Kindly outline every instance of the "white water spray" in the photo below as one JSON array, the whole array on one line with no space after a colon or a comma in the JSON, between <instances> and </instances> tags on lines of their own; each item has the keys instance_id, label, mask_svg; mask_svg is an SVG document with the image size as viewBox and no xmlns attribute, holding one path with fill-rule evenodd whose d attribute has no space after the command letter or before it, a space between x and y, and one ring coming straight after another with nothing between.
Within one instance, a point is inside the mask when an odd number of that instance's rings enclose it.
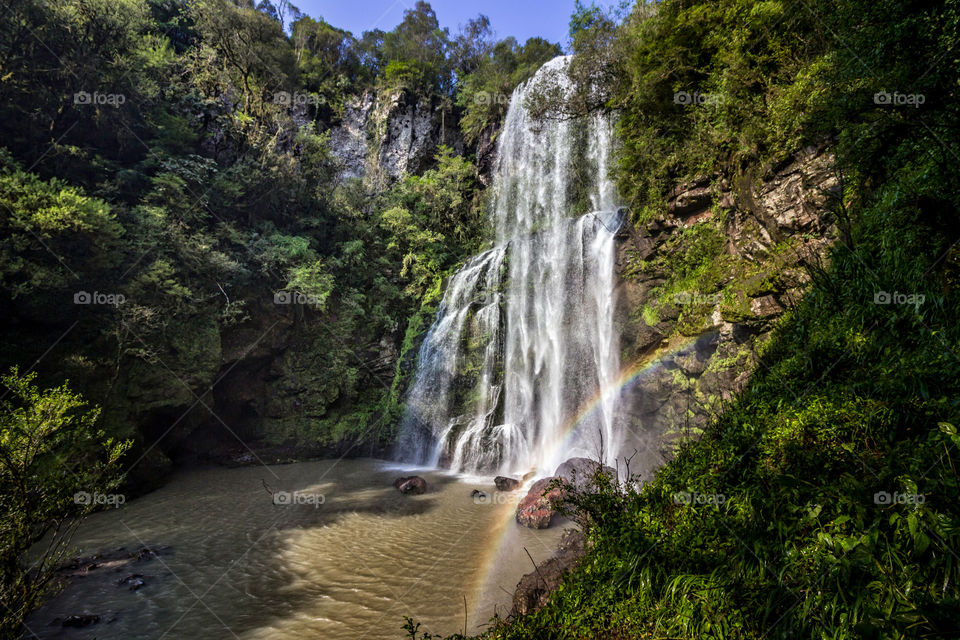
<instances>
[{"instance_id":1,"label":"white water spray","mask_svg":"<svg viewBox=\"0 0 960 640\"><path fill-rule=\"evenodd\" d=\"M551 60L529 81L514 91L499 142L491 211L495 230L495 247L469 260L451 279L434 320L421 348L399 444L400 457L409 462L442 466L463 472L521 473L532 469L547 473L569 456L603 457L608 464L618 454L619 438L616 427L616 394L609 392L619 373L618 342L614 326L614 234L623 217L616 209L615 188L607 176L613 128L605 115L566 120L534 119L523 104L531 93L548 85L568 93L567 56ZM596 409L581 417L582 409L594 403Z\"/></svg>"}]
</instances>

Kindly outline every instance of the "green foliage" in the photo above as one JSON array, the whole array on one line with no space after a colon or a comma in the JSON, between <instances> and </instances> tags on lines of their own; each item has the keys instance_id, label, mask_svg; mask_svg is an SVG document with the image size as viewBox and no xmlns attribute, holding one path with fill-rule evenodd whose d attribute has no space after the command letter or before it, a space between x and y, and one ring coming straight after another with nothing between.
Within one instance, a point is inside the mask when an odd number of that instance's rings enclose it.
<instances>
[{"instance_id":1,"label":"green foliage","mask_svg":"<svg viewBox=\"0 0 960 640\"><path fill-rule=\"evenodd\" d=\"M387 86L393 89L416 91L419 87L427 73L418 61L408 61L392 60L387 65L384 71L383 78Z\"/></svg>"},{"instance_id":2,"label":"green foliage","mask_svg":"<svg viewBox=\"0 0 960 640\"><path fill-rule=\"evenodd\" d=\"M574 41L579 37L595 29L603 22L605 17L602 9L594 4L586 7L581 0L576 0L574 10L569 23L569 38Z\"/></svg>"},{"instance_id":3,"label":"green foliage","mask_svg":"<svg viewBox=\"0 0 960 640\"><path fill-rule=\"evenodd\" d=\"M809 267L813 283L804 300L781 320L749 385L696 440L688 440L647 485L603 483L596 492L569 494L568 506L586 526L592 545L583 561L539 613L509 621L497 620L484 638L909 638L950 636L960 620L957 549L960 544L957 462L960 349L956 212L960 204L956 141L940 133L960 127L953 67L960 14L955 3L819 2L791 8L788 3L739 0L684 2L667 0L650 12L641 4L618 29L619 46L628 45L627 84L616 85L610 103L622 108L620 185L640 214L658 211L671 188L683 178L713 170L754 177L804 144L836 140L838 168L844 178L844 201L836 213L842 236L824 265ZM681 288L723 293L732 313L737 292L752 293L775 286L766 270L793 251L787 242L775 246L759 265L724 264L721 227L702 222L676 235L658 265L634 262L632 269L665 271L670 275L643 316L653 323L670 310L662 298ZM924 94L926 108L875 103L874 92ZM877 304L883 291L915 294L914 304ZM679 90L714 96L709 102L685 105L673 101Z\"/></svg>"},{"instance_id":4,"label":"green foliage","mask_svg":"<svg viewBox=\"0 0 960 640\"><path fill-rule=\"evenodd\" d=\"M560 47L540 38L530 38L524 45L520 45L512 38L508 38L493 46L490 54L482 58L475 70L464 75L460 82L457 104L465 110L459 124L468 143L475 143L484 132L500 123L505 116L511 94L515 87L528 79L547 61L561 54Z\"/></svg>"},{"instance_id":5,"label":"green foliage","mask_svg":"<svg viewBox=\"0 0 960 640\"><path fill-rule=\"evenodd\" d=\"M311 304L315 305L321 310L325 309L327 300L334 289L335 279L327 270L322 259L312 263L299 266L291 270L289 280L286 286L288 289L307 295Z\"/></svg>"},{"instance_id":6,"label":"green foliage","mask_svg":"<svg viewBox=\"0 0 960 640\"><path fill-rule=\"evenodd\" d=\"M388 61L383 78L387 88L413 90L418 93L444 93L450 90L453 71L449 54L450 43L448 31L440 27L432 7L422 0L418 0L414 7L405 11L403 20L396 29L384 35L382 45L383 58Z\"/></svg>"},{"instance_id":7,"label":"green foliage","mask_svg":"<svg viewBox=\"0 0 960 640\"><path fill-rule=\"evenodd\" d=\"M448 270L470 253L470 248L477 246L485 231L483 218L474 198L476 194L475 167L461 156L454 156L448 148L442 148L437 157L437 166L420 176L410 176L393 187L384 197L386 209L380 216L380 226L388 231L392 239L387 247L401 254L401 275L410 281L406 291L417 298L421 297L439 274Z\"/></svg>"},{"instance_id":8,"label":"green foliage","mask_svg":"<svg viewBox=\"0 0 960 640\"><path fill-rule=\"evenodd\" d=\"M95 427L99 409L87 409L84 400L65 385L41 391L34 383L36 373L23 375L15 368L1 378L5 391L0 407L0 592L3 612L0 616L0 634L5 638L21 638L23 619L53 587L54 568L70 553L70 539L81 519L96 506L91 495L106 495L118 485L118 460L130 445L114 441Z\"/></svg>"},{"instance_id":9,"label":"green foliage","mask_svg":"<svg viewBox=\"0 0 960 640\"><path fill-rule=\"evenodd\" d=\"M729 282L738 285L731 257L726 254L727 238L724 234L726 223L725 216L719 215L706 222L678 230L667 240L657 258L651 261L633 260L625 272L627 278L639 273L667 273L666 281L651 290L648 303L641 312L647 324L654 325L662 315L676 316L678 330L689 335L698 335L706 318L712 312L719 290Z\"/></svg>"},{"instance_id":10,"label":"green foliage","mask_svg":"<svg viewBox=\"0 0 960 640\"><path fill-rule=\"evenodd\" d=\"M15 373L3 379L13 395L3 415L4 599L16 622L40 598L22 564L28 543L75 526L72 491L108 490L121 447L108 437L133 435L142 448L152 427L163 429L216 383L224 364L244 357L238 351L282 326L287 349L272 362L281 373L263 393L262 441L318 447L389 442L419 342L440 300L442 281L487 238L474 164L443 149L432 170L400 179L383 192L361 181L339 181L326 130L336 122L346 97L376 86L445 101L470 143L492 137L512 89L560 49L540 39L492 43L487 20L478 18L452 39L426 3L418 2L395 31L353 35L278 6L211 0L193 3L22 0L0 24L0 204L0 286L5 304L3 362L38 363L41 378L61 385L65 372L105 408L101 435L77 395L61 386L44 393ZM572 72L581 84L570 111L618 110L622 147L617 177L640 223L658 212L670 189L684 177L722 169L741 186L807 144L833 141L847 190L837 215L842 238L827 267L812 270L813 288L765 350L759 373L742 397L644 487L610 485L570 499L588 523L593 545L585 562L538 615L497 625L488 635L502 637L866 638L941 637L953 632L958 618L956 496L958 329L957 174L957 3L878 2L664 1L653 11L643 2L626 19L580 4L571 25ZM632 264L670 273L642 317L653 324L670 314L669 298L680 291L725 293L726 314L740 313L737 294L769 286L765 262L736 271L724 260L722 216L676 235L662 264ZM126 304L102 307L68 305L80 288L124 295ZM872 304L878 291L916 292L927 301L917 306ZM922 107L876 104L873 95L885 91L926 97ZM923 494L924 503L881 505L870 499L879 491ZM311 305L274 307L273 294L284 288L312 297ZM676 503L675 492L724 495L722 504ZM402 343L395 370L378 366L382 345ZM704 308L683 309L682 329L696 334ZM279 91L309 97L305 113L275 99ZM70 99L94 90L114 97L113 104ZM289 38L280 22L293 18ZM678 95L706 97L686 104Z\"/></svg>"},{"instance_id":11,"label":"green foliage","mask_svg":"<svg viewBox=\"0 0 960 640\"><path fill-rule=\"evenodd\" d=\"M383 446L396 417L403 384L391 380L393 366L377 364L382 354L396 351L411 322L423 332L438 283L479 246L485 233L474 165L444 150L431 171L384 186L340 179L328 135L348 97L400 78L387 68L412 70L405 88L416 100L454 94L454 76L476 69L492 45L488 19L471 20L456 38L439 29L432 9L423 2L413 8L395 31L354 35L297 13L288 3L94 1L54 3L22 0L0 27L0 132L6 148L0 157L0 286L6 309L1 362L26 365L38 361L40 379L58 385L68 372L82 393L105 407L101 426L112 435L132 436L145 449L227 371L224 358L244 357L243 345L284 344L298 356L277 359L281 375L271 382L251 433L277 444L339 446L341 437ZM118 305L73 305L73 295L83 291L123 296ZM191 412L163 442L173 445L199 425ZM286 291L309 304L274 304L274 294ZM143 463L130 476L155 476ZM446 118L458 118L448 99Z\"/></svg>"},{"instance_id":12,"label":"green foliage","mask_svg":"<svg viewBox=\"0 0 960 640\"><path fill-rule=\"evenodd\" d=\"M376 72L361 63L359 44L350 33L332 26L323 21L304 16L291 25L291 39L297 61L300 81L304 88L318 96L325 103L338 112L347 93L371 85Z\"/></svg>"},{"instance_id":13,"label":"green foliage","mask_svg":"<svg viewBox=\"0 0 960 640\"><path fill-rule=\"evenodd\" d=\"M0 284L9 291L12 298L28 295L38 290L63 289L77 276L58 256L64 256L77 268L79 259L87 269L103 268L115 261L112 251L123 232L108 204L101 199L88 197L83 190L70 186L55 178L45 181L33 174L25 172L4 153L0 158L3 162L0 172Z\"/></svg>"},{"instance_id":14,"label":"green foliage","mask_svg":"<svg viewBox=\"0 0 960 640\"><path fill-rule=\"evenodd\" d=\"M630 56L632 43L626 33L634 15L645 12L641 3L628 20L622 20L623 14L628 12L629 1L622 0L618 6L600 7L593 2L588 6L577 0L569 25L570 46L574 55L570 63L568 72L573 82L573 92L564 104L554 104L550 100L539 108L575 115L608 110L614 94L623 87L629 72L625 67Z\"/></svg>"},{"instance_id":15,"label":"green foliage","mask_svg":"<svg viewBox=\"0 0 960 640\"><path fill-rule=\"evenodd\" d=\"M0 301L4 309L0 363L36 369L37 380L55 389L45 394L15 376L4 379L18 394L3 419L5 449L15 458L32 432L37 462L28 470L7 464L3 472L4 546L3 602L14 611L3 623L13 629L43 593L27 583L46 579L64 546L50 552L39 574L23 573L25 548L49 530L57 545L74 526L78 509L59 512L76 479L88 492L106 491L117 464L131 465L126 481L138 491L158 485L180 445L207 428L209 409L239 430L252 447L279 446L306 454L350 450L381 454L394 434L419 343L440 300L442 282L487 236L474 164L442 148L432 169L385 186L362 180L341 180L329 137L348 99L370 89L404 90L412 100L441 103L449 126L458 125L457 80L478 69L494 48L489 20L479 16L454 37L439 27L431 6L420 1L394 31L355 35L301 14L287 2L108 0L17 0L0 22ZM81 292L111 295L116 304L74 304ZM94 429L94 414L81 412L80 394L104 408ZM249 363L260 364L271 370L251 389ZM69 474L56 475L55 456L63 457ZM307 303L283 304L281 290ZM124 461L124 448L109 442L133 439ZM77 395L61 386L69 375ZM16 482L35 483L19 494ZM528 74L539 62L525 59Z\"/></svg>"},{"instance_id":16,"label":"green foliage","mask_svg":"<svg viewBox=\"0 0 960 640\"><path fill-rule=\"evenodd\" d=\"M416 622L408 616L404 616L405 623L402 628L409 636L410 640L441 640L440 636L426 632L419 634L419 630L421 623ZM460 634L456 634L448 637L448 640L465 640L466 636Z\"/></svg>"},{"instance_id":17,"label":"green foliage","mask_svg":"<svg viewBox=\"0 0 960 640\"><path fill-rule=\"evenodd\" d=\"M225 87L229 85L242 88L243 112L249 114L255 105L286 84L286 78L293 70L293 56L280 25L263 13L250 8L240 8L227 0L204 0L193 6L192 18L203 41L213 51L216 58L211 67L215 69L224 68L229 75L221 81Z\"/></svg>"}]
</instances>

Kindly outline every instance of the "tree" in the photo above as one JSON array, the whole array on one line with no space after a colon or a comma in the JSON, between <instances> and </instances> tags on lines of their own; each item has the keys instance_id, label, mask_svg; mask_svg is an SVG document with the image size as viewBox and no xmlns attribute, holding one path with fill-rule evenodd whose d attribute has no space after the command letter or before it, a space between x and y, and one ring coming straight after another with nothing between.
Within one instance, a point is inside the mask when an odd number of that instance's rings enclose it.
<instances>
[{"instance_id":1,"label":"tree","mask_svg":"<svg viewBox=\"0 0 960 640\"><path fill-rule=\"evenodd\" d=\"M135 129L137 117L130 113L134 99L129 71L130 51L144 41L142 35L149 23L149 10L144 0L64 0L60 2L43 2L39 0L22 0L14 3L4 3L5 17L0 22L0 119L0 136L4 146L19 154L25 165L43 169L56 162L59 154L49 152L48 146L56 140L68 145L64 137L66 131L73 130L68 142L81 147L88 145L109 149L114 158L125 146L117 141L131 127ZM124 95L123 106L103 106L90 99L95 92ZM88 101L77 103L75 99L85 94ZM86 119L84 126L76 126L78 119Z\"/></svg>"},{"instance_id":2,"label":"tree","mask_svg":"<svg viewBox=\"0 0 960 640\"><path fill-rule=\"evenodd\" d=\"M490 20L487 16L481 14L477 17L469 20L462 28L460 32L451 45L451 55L453 67L458 76L475 71L491 54L496 43Z\"/></svg>"},{"instance_id":3,"label":"tree","mask_svg":"<svg viewBox=\"0 0 960 640\"><path fill-rule=\"evenodd\" d=\"M419 0L413 9L406 10L404 19L395 30L384 35L383 42L384 55L388 63L385 77L389 87L391 79L401 80L407 88L422 92L444 92L452 89L452 71L448 58L450 44L448 30L440 27L435 14L429 3Z\"/></svg>"},{"instance_id":4,"label":"tree","mask_svg":"<svg viewBox=\"0 0 960 640\"><path fill-rule=\"evenodd\" d=\"M74 269L84 274L97 272L117 261L113 250L123 231L109 205L101 199L88 197L84 191L55 178L45 181L34 174L25 172L0 148L0 285L12 298L52 290L61 291L74 281L71 277L78 274L63 262L67 259Z\"/></svg>"},{"instance_id":5,"label":"tree","mask_svg":"<svg viewBox=\"0 0 960 640\"><path fill-rule=\"evenodd\" d=\"M359 64L359 57L356 49L356 41L349 32L331 26L322 19L318 20L308 17L302 17L291 25L291 38L294 47L297 63L300 69L300 80L307 86L318 86L325 77L338 74L354 75Z\"/></svg>"},{"instance_id":6,"label":"tree","mask_svg":"<svg viewBox=\"0 0 960 640\"><path fill-rule=\"evenodd\" d=\"M293 70L293 54L280 24L263 13L252 9L236 8L226 0L202 0L193 9L197 28L206 44L211 46L227 69L237 80L243 95L243 112L249 114L252 101L258 91L261 97L285 85Z\"/></svg>"},{"instance_id":7,"label":"tree","mask_svg":"<svg viewBox=\"0 0 960 640\"><path fill-rule=\"evenodd\" d=\"M70 551L70 540L83 518L101 501L98 496L112 497L115 504L123 500L109 493L119 483L118 461L130 444L116 442L95 428L100 409L87 409L82 397L71 392L66 385L41 391L34 383L36 374L21 375L14 367L7 375L0 377L7 397L0 405L0 565L0 599L3 605L0 621L0 635L9 638L21 638L23 620L51 589L55 569Z\"/></svg>"},{"instance_id":8,"label":"tree","mask_svg":"<svg viewBox=\"0 0 960 640\"><path fill-rule=\"evenodd\" d=\"M626 39L620 37L622 18L615 9L604 10L592 3L588 6L577 0L574 13L571 17L569 29L571 48L574 54L568 72L573 81L574 92L562 110L568 114L581 115L606 108L608 102L629 74L625 66L625 60L628 52ZM639 15L642 10L638 9L634 15Z\"/></svg>"},{"instance_id":9,"label":"tree","mask_svg":"<svg viewBox=\"0 0 960 640\"><path fill-rule=\"evenodd\" d=\"M400 275L407 281L407 293L420 297L436 277L463 257L466 252L477 244L485 231L483 219L473 199L477 186L474 165L462 157L453 155L448 147L442 147L436 156L437 166L420 176L410 176L395 185L385 199L386 210L380 215L380 224L389 234L388 248L399 251L403 267Z\"/></svg>"},{"instance_id":10,"label":"tree","mask_svg":"<svg viewBox=\"0 0 960 640\"><path fill-rule=\"evenodd\" d=\"M288 0L262 0L257 4L256 9L276 20L280 25L282 30L286 31L286 26L288 22L293 23L302 17L302 13L299 8L294 5Z\"/></svg>"}]
</instances>

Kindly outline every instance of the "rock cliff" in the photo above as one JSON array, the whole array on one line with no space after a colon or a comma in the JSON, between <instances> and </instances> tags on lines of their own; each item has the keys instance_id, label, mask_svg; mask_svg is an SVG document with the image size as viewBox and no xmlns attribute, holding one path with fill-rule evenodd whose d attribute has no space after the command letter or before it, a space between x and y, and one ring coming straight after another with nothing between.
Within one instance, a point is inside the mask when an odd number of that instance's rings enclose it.
<instances>
[{"instance_id":1,"label":"rock cliff","mask_svg":"<svg viewBox=\"0 0 960 640\"><path fill-rule=\"evenodd\" d=\"M341 123L331 129L331 150L343 167L341 176L348 178L369 177L387 181L395 180L406 174L417 174L429 168L440 146L448 146L457 154L463 154L464 142L449 107L442 104L439 99L418 97L403 90L378 94L368 93L348 100Z\"/></svg>"},{"instance_id":2,"label":"rock cliff","mask_svg":"<svg viewBox=\"0 0 960 640\"><path fill-rule=\"evenodd\" d=\"M830 207L840 191L830 151L809 147L778 167L769 167L761 174L703 176L674 188L661 214L620 230L618 258L618 324L621 330L621 363L633 363L637 377L625 390L621 405L625 422L638 437L639 451L630 468L646 479L670 452L670 443L681 436L695 436L710 417L743 386L760 361L759 355L777 319L802 295L811 275L837 234Z\"/></svg>"}]
</instances>

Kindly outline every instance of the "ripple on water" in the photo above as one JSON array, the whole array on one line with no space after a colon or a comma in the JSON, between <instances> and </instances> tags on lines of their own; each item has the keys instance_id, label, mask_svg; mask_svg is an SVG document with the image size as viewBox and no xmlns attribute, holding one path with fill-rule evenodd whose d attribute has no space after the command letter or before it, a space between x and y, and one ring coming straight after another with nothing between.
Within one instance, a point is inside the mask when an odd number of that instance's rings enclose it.
<instances>
[{"instance_id":1,"label":"ripple on water","mask_svg":"<svg viewBox=\"0 0 960 640\"><path fill-rule=\"evenodd\" d=\"M166 486L119 509L96 514L82 525L74 542L82 555L124 547L169 545L169 552L121 573L81 578L31 617L28 624L39 638L101 639L202 637L206 639L276 640L282 638L398 638L404 614L417 618L428 632L448 634L462 630L465 596L472 631L488 621L496 605L502 613L509 608L509 596L521 575L531 568L523 548L527 548L538 563L550 555L563 530L529 531L512 523L513 504L475 504L470 493L476 487L492 493L492 479L463 481L450 476L419 470L432 488L422 496L402 496L391 486L394 477L411 473L387 468L381 460L356 460L308 462L282 466L195 470L178 474ZM326 500L321 505L274 505L262 482L277 490L322 494ZM86 629L64 632L50 620L81 612L100 613L104 621ZM116 579L132 573L143 573L147 584L135 592L116 586Z\"/></svg>"}]
</instances>

